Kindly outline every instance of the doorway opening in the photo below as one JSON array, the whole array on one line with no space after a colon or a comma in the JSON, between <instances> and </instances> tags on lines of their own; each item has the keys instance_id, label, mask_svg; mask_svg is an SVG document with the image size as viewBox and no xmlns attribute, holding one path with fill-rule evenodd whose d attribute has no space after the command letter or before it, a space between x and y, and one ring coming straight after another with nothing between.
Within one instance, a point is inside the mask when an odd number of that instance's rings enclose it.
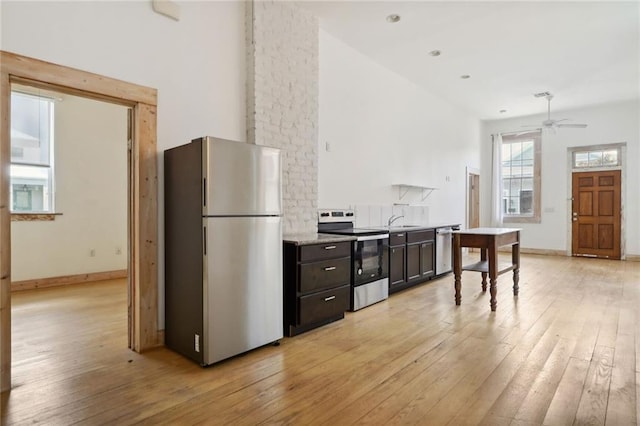
<instances>
[{"instance_id":1,"label":"doorway opening","mask_svg":"<svg viewBox=\"0 0 640 426\"><path fill-rule=\"evenodd\" d=\"M469 172L467 174L467 207L468 205L467 214L467 229L480 227L480 177L479 173Z\"/></svg>"},{"instance_id":2,"label":"doorway opening","mask_svg":"<svg viewBox=\"0 0 640 426\"><path fill-rule=\"evenodd\" d=\"M131 109L132 132L129 163L127 173L129 191L128 196L127 241L128 299L128 346L138 352L162 344L162 337L158 330L157 261L157 172L156 117L157 91L153 89L7 52L0 51L0 169L6 172L0 173L0 244L3 248L0 255L0 388L3 392L11 389L11 215L9 207L10 184L7 178L10 161L10 106L11 84L17 83L122 105Z\"/></svg>"},{"instance_id":3,"label":"doorway opening","mask_svg":"<svg viewBox=\"0 0 640 426\"><path fill-rule=\"evenodd\" d=\"M90 365L111 348L125 348L127 344L127 250L128 194L127 181L128 159L128 107L35 87L11 83L11 151L10 184L12 275L12 331L17 343L13 348L13 374L19 385L33 386L51 380L51 369L33 368L34 364L56 365L56 372L72 359ZM96 355L95 347L102 349Z\"/></svg>"}]
</instances>

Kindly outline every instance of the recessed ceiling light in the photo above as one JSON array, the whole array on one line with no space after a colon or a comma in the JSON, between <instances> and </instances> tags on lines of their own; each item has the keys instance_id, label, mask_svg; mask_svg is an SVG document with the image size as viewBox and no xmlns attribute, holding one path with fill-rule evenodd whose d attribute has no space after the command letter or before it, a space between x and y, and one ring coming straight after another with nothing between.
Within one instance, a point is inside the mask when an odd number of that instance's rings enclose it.
<instances>
[{"instance_id":1,"label":"recessed ceiling light","mask_svg":"<svg viewBox=\"0 0 640 426\"><path fill-rule=\"evenodd\" d=\"M401 18L400 15L395 14L391 14L386 17L386 21L390 23L395 23L399 22Z\"/></svg>"},{"instance_id":2,"label":"recessed ceiling light","mask_svg":"<svg viewBox=\"0 0 640 426\"><path fill-rule=\"evenodd\" d=\"M460 78L463 79L468 79L472 76L468 75L464 74L466 75L461 75Z\"/></svg>"},{"instance_id":3,"label":"recessed ceiling light","mask_svg":"<svg viewBox=\"0 0 640 426\"><path fill-rule=\"evenodd\" d=\"M436 57L441 55L441 51L439 50L433 50L429 52L429 55Z\"/></svg>"},{"instance_id":4,"label":"recessed ceiling light","mask_svg":"<svg viewBox=\"0 0 640 426\"><path fill-rule=\"evenodd\" d=\"M503 109L498 112L502 113L506 113L508 111L505 109Z\"/></svg>"}]
</instances>

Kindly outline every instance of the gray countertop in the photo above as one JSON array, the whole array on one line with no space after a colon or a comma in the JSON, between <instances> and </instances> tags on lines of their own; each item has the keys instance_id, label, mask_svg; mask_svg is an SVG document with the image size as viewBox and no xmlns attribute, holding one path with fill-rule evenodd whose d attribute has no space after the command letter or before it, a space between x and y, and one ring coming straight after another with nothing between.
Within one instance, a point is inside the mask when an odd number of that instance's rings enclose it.
<instances>
[{"instance_id":1,"label":"gray countertop","mask_svg":"<svg viewBox=\"0 0 640 426\"><path fill-rule=\"evenodd\" d=\"M460 226L460 223L454 223L447 222L443 223L434 224L418 225L411 225L397 226L385 227L386 226L379 227L370 227L372 228L388 230L390 232L404 232L420 230L441 228L445 227L456 226Z\"/></svg>"},{"instance_id":2,"label":"gray countertop","mask_svg":"<svg viewBox=\"0 0 640 426\"><path fill-rule=\"evenodd\" d=\"M306 245L328 243L332 243L354 241L357 239L353 236L336 235L319 233L304 233L302 234L287 234L283 236L283 241L288 243L292 243L298 245Z\"/></svg>"}]
</instances>

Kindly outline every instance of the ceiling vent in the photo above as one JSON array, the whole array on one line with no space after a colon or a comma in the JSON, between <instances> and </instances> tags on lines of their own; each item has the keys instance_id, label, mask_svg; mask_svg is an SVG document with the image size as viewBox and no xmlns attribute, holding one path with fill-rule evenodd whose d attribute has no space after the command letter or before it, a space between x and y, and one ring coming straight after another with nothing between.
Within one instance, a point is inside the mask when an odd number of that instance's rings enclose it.
<instances>
[{"instance_id":1,"label":"ceiling vent","mask_svg":"<svg viewBox=\"0 0 640 426\"><path fill-rule=\"evenodd\" d=\"M551 95L551 93L547 91L544 92L536 93L533 95L537 98L549 96Z\"/></svg>"}]
</instances>

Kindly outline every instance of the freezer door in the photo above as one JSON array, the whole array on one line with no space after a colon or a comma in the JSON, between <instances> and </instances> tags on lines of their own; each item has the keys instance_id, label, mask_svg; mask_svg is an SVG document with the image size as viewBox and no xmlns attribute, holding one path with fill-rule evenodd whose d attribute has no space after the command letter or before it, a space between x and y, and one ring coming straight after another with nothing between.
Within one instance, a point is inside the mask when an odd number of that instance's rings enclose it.
<instances>
[{"instance_id":1,"label":"freezer door","mask_svg":"<svg viewBox=\"0 0 640 426\"><path fill-rule=\"evenodd\" d=\"M249 350L275 341L283 337L283 294L281 217L238 217L222 218L214 217L204 219L206 237L204 302L205 332L204 352L205 364L211 364Z\"/></svg>"},{"instance_id":2,"label":"freezer door","mask_svg":"<svg viewBox=\"0 0 640 426\"><path fill-rule=\"evenodd\" d=\"M207 137L202 139L204 182L203 216L258 215L281 215L281 177L280 150L273 148Z\"/></svg>"}]
</instances>

